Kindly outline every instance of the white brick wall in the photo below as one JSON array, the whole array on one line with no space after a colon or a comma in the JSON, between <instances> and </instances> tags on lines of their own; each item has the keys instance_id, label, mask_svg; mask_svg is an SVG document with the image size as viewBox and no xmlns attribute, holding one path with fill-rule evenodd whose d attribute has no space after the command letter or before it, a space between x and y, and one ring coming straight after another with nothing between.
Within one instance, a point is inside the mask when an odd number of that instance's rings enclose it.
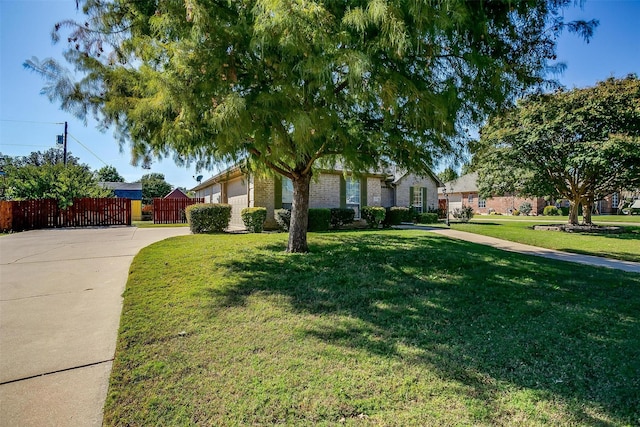
<instances>
[{"instance_id":1,"label":"white brick wall","mask_svg":"<svg viewBox=\"0 0 640 427\"><path fill-rule=\"evenodd\" d=\"M310 208L335 208L340 207L340 174L328 174L324 173L319 175L316 179L312 179L310 186Z\"/></svg>"},{"instance_id":2,"label":"white brick wall","mask_svg":"<svg viewBox=\"0 0 640 427\"><path fill-rule=\"evenodd\" d=\"M437 183L430 177L420 177L413 174L407 174L397 183L396 190L396 206L410 206L411 203L409 199L410 193L410 187L418 186L427 188L427 198L426 205L427 209L437 209L438 205Z\"/></svg>"}]
</instances>

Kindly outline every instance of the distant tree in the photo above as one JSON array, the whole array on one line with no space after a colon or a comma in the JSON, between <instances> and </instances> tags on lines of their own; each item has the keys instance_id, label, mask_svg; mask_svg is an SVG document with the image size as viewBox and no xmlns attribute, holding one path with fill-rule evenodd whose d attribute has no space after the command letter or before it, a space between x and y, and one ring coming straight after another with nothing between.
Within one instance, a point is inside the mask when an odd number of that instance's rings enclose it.
<instances>
[{"instance_id":1,"label":"distant tree","mask_svg":"<svg viewBox=\"0 0 640 427\"><path fill-rule=\"evenodd\" d=\"M416 172L427 172L436 158L454 151L463 126L482 121L487 114L510 104L515 94L544 83L549 61L555 60L556 37L565 27L589 37L597 22L563 22L562 9L575 3L571 0L487 1L437 0L433 1L379 0L349 2L327 1L123 1L78 0L85 15L76 22L69 20L57 24L53 37L70 41L65 57L84 78L77 82L55 61L28 60L24 65L48 79L44 91L65 109L83 117L94 111L103 127L113 126L122 140L130 140L135 161L172 153L177 161L195 160L202 165L248 159L249 166L260 173L279 174L292 180L293 196L288 252L306 252L310 181L316 169L339 161L348 169L360 174L390 160L402 168ZM60 29L70 29L70 34L60 35Z\"/></svg>"},{"instance_id":2,"label":"distant tree","mask_svg":"<svg viewBox=\"0 0 640 427\"><path fill-rule=\"evenodd\" d=\"M61 163L52 164L46 163L38 166L29 164L23 166L9 165L6 170L7 176L7 185L5 198L11 200L55 199L59 207L63 209L72 205L75 198L92 197L109 197L112 192L99 186L95 177L88 166L71 164L65 166Z\"/></svg>"},{"instance_id":3,"label":"distant tree","mask_svg":"<svg viewBox=\"0 0 640 427\"><path fill-rule=\"evenodd\" d=\"M125 182L124 177L122 177L114 166L104 166L96 172L97 180L103 182Z\"/></svg>"},{"instance_id":4,"label":"distant tree","mask_svg":"<svg viewBox=\"0 0 640 427\"><path fill-rule=\"evenodd\" d=\"M437 174L438 178L444 183L457 179L459 176L458 172L454 169L450 167L448 167L444 169L444 170Z\"/></svg>"},{"instance_id":5,"label":"distant tree","mask_svg":"<svg viewBox=\"0 0 640 427\"><path fill-rule=\"evenodd\" d=\"M154 198L161 198L168 194L174 188L167 181L166 183L164 174L158 173L151 173L143 175L140 181L142 184L142 188L143 204L148 205L152 204Z\"/></svg>"},{"instance_id":6,"label":"distant tree","mask_svg":"<svg viewBox=\"0 0 640 427\"><path fill-rule=\"evenodd\" d=\"M64 163L64 153L62 148L51 148L43 152L35 151L25 156L16 156L11 159L11 163L17 166L24 166L29 165L33 166L52 165L60 163ZM68 152L67 155L67 165L80 165L79 159Z\"/></svg>"},{"instance_id":7,"label":"distant tree","mask_svg":"<svg viewBox=\"0 0 640 427\"><path fill-rule=\"evenodd\" d=\"M482 129L480 142L477 146L474 158L479 166L479 189L482 197L512 193L524 196L559 196L570 201L569 223L578 224L578 206L583 205L584 222L591 225L591 212L595 201L610 193L627 188L634 188L640 184L640 81L637 76L631 75L623 79L609 79L589 88L561 91L551 94L530 96L505 114L494 118Z\"/></svg>"}]
</instances>

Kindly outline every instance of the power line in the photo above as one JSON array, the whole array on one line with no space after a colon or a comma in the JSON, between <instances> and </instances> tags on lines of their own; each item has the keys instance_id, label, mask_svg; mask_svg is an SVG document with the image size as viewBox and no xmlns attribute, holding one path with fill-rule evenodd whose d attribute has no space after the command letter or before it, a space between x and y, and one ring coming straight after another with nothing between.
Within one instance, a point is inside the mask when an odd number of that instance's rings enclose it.
<instances>
[{"instance_id":1,"label":"power line","mask_svg":"<svg viewBox=\"0 0 640 427\"><path fill-rule=\"evenodd\" d=\"M21 144L12 144L0 143L0 146L13 146L32 147L47 148L51 148L51 145L39 145Z\"/></svg>"},{"instance_id":2,"label":"power line","mask_svg":"<svg viewBox=\"0 0 640 427\"><path fill-rule=\"evenodd\" d=\"M16 120L4 119L0 119L0 121L5 122L23 123L36 124L45 124L62 125L65 123L63 122L48 122L36 121Z\"/></svg>"},{"instance_id":3,"label":"power line","mask_svg":"<svg viewBox=\"0 0 640 427\"><path fill-rule=\"evenodd\" d=\"M106 166L110 166L108 164L92 151L75 137L70 133L67 134L72 138L79 144L95 157L100 161Z\"/></svg>"}]
</instances>

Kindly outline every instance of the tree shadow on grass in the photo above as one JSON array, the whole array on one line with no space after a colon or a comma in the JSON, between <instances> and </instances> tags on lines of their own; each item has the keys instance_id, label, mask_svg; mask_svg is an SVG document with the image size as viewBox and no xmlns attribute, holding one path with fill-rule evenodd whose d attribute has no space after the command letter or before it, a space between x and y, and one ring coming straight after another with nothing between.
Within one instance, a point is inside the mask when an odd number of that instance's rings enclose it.
<instances>
[{"instance_id":1,"label":"tree shadow on grass","mask_svg":"<svg viewBox=\"0 0 640 427\"><path fill-rule=\"evenodd\" d=\"M260 247L252 259L235 259L222 265L239 278L234 286L208 290L212 313L246 303L247 298L258 294L284 296L291 309L299 313L334 318L337 322L305 325L302 332L308 338L389 358L426 365L443 377L465 385L470 398L490 407L500 394L500 384L507 383L519 388L535 390L550 399L560 397L575 422L593 424L602 423L586 411L584 406L594 406L617 422L635 424L640 420L640 276L506 253L466 242L419 234L398 235L384 233L328 234L310 239L310 255L284 255L284 243Z\"/></svg>"}]
</instances>

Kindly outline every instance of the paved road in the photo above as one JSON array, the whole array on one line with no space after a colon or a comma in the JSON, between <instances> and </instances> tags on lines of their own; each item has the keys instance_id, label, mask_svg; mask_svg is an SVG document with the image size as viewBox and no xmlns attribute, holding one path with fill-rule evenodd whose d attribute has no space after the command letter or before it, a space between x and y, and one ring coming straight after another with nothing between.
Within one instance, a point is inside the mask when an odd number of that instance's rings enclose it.
<instances>
[{"instance_id":1,"label":"paved road","mask_svg":"<svg viewBox=\"0 0 640 427\"><path fill-rule=\"evenodd\" d=\"M106 228L36 230L0 237L0 426L81 426L102 425L102 413L114 353L124 290L131 261L141 248L168 237L189 234L188 227L139 229L134 227L112 227Z\"/></svg>"}]
</instances>

